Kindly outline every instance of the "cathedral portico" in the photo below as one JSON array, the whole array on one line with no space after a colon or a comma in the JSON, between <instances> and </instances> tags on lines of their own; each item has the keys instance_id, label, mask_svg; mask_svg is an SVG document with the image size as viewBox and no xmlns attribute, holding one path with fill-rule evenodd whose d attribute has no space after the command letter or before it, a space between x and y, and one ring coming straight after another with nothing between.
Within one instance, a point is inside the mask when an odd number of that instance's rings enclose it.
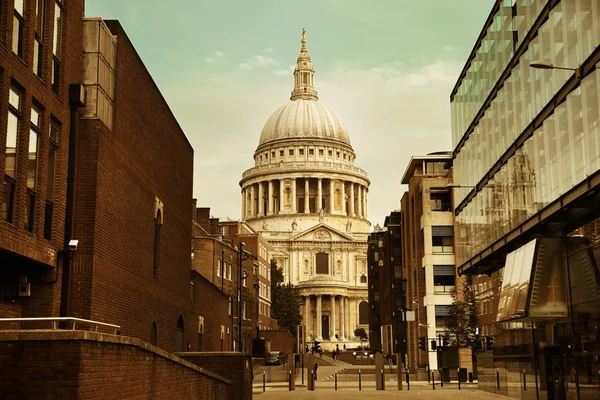
<instances>
[{"instance_id":1,"label":"cathedral portico","mask_svg":"<svg viewBox=\"0 0 600 400\"><path fill-rule=\"evenodd\" d=\"M335 112L319 102L314 83L315 71L307 51L305 33L303 30L300 53L294 73L294 87L289 102L278 108L264 125L257 149L254 153L254 166L243 173L240 181L242 218L271 243L275 262L283 271L285 281L293 284L299 291L302 314L308 341L321 340L325 349L334 348L336 343L344 342L350 345L360 340L354 337L355 328L368 326L366 249L369 230L367 195L370 183L366 171L354 165L356 156L346 129Z\"/></svg>"}]
</instances>

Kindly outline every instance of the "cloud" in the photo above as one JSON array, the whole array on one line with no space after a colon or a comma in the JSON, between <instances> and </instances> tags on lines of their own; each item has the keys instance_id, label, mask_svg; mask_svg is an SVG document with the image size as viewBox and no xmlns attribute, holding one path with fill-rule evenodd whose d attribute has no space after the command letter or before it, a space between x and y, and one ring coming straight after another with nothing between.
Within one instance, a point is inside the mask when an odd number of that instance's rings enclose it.
<instances>
[{"instance_id":1,"label":"cloud","mask_svg":"<svg viewBox=\"0 0 600 400\"><path fill-rule=\"evenodd\" d=\"M270 66L275 66L279 64L274 58L264 55L260 54L252 57L245 62L238 65L238 68L246 70L252 70L256 68L262 68Z\"/></svg>"},{"instance_id":2,"label":"cloud","mask_svg":"<svg viewBox=\"0 0 600 400\"><path fill-rule=\"evenodd\" d=\"M215 50L215 54L209 57L205 57L204 60L207 63L216 63L222 61L226 56L226 54L225 53L218 50Z\"/></svg>"},{"instance_id":3,"label":"cloud","mask_svg":"<svg viewBox=\"0 0 600 400\"><path fill-rule=\"evenodd\" d=\"M288 77L292 75L296 66L297 65L292 65L285 68L274 70L273 69L272 73L278 76L284 76Z\"/></svg>"}]
</instances>

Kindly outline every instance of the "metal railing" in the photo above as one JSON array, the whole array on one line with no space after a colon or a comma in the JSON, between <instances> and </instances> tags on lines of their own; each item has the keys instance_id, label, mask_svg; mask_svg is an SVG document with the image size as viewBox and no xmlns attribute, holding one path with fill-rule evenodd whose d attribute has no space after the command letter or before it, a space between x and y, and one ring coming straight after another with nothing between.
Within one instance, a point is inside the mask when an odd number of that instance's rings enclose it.
<instances>
[{"instance_id":1,"label":"metal railing","mask_svg":"<svg viewBox=\"0 0 600 400\"><path fill-rule=\"evenodd\" d=\"M34 317L30 318L0 318L0 323L5 322L29 322L52 321L52 329L58 329L58 324L63 321L67 321L72 323L72 330L75 330L77 323L81 323L85 324L94 325L95 328L94 331L97 332L99 326L113 328L114 330L114 334L117 334L117 332L120 327L119 325L110 324L102 322L83 319L79 318L71 317Z\"/></svg>"}]
</instances>

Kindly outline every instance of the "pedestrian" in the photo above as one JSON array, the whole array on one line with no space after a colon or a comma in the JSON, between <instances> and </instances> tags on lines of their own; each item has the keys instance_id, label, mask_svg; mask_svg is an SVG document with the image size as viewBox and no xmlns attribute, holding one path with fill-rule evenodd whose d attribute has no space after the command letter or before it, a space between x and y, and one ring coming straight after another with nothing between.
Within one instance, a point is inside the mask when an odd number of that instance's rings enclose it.
<instances>
[{"instance_id":1,"label":"pedestrian","mask_svg":"<svg viewBox=\"0 0 600 400\"><path fill-rule=\"evenodd\" d=\"M332 351L332 358L334 361L336 357L336 353L333 349Z\"/></svg>"},{"instance_id":2,"label":"pedestrian","mask_svg":"<svg viewBox=\"0 0 600 400\"><path fill-rule=\"evenodd\" d=\"M344 343L343 348L343 350L346 351L346 346Z\"/></svg>"},{"instance_id":3,"label":"pedestrian","mask_svg":"<svg viewBox=\"0 0 600 400\"><path fill-rule=\"evenodd\" d=\"M309 351L309 347L310 346L306 345L306 349L305 352L308 353Z\"/></svg>"},{"instance_id":4,"label":"pedestrian","mask_svg":"<svg viewBox=\"0 0 600 400\"><path fill-rule=\"evenodd\" d=\"M317 376L318 364L316 363L314 363L314 368L313 366L314 372L314 379L317 380Z\"/></svg>"},{"instance_id":5,"label":"pedestrian","mask_svg":"<svg viewBox=\"0 0 600 400\"><path fill-rule=\"evenodd\" d=\"M336 355L339 355L340 350L339 349L339 344L336 344Z\"/></svg>"},{"instance_id":6,"label":"pedestrian","mask_svg":"<svg viewBox=\"0 0 600 400\"><path fill-rule=\"evenodd\" d=\"M321 349L323 348L319 349L319 353L321 359L323 354L323 349Z\"/></svg>"}]
</instances>

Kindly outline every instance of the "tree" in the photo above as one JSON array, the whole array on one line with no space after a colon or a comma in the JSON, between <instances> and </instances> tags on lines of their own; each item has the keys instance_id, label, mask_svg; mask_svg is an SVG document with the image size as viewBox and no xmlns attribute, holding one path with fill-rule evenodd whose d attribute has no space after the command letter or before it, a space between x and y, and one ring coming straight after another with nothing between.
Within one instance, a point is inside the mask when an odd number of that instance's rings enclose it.
<instances>
[{"instance_id":1,"label":"tree","mask_svg":"<svg viewBox=\"0 0 600 400\"><path fill-rule=\"evenodd\" d=\"M354 335L362 340L367 340L368 338L368 336L366 330L363 328L356 328L354 331Z\"/></svg>"},{"instance_id":2,"label":"tree","mask_svg":"<svg viewBox=\"0 0 600 400\"><path fill-rule=\"evenodd\" d=\"M477 318L475 306L475 301L473 289L472 276L466 276L462 288L462 295L459 299L456 290L452 292L453 302L449 307L449 315L446 319L446 331L444 335L444 343L461 348L469 348L473 349L475 346L476 336Z\"/></svg>"},{"instance_id":3,"label":"tree","mask_svg":"<svg viewBox=\"0 0 600 400\"><path fill-rule=\"evenodd\" d=\"M298 294L297 290L291 283L285 284L282 271L273 260L271 263L271 299L272 303L271 310L271 317L277 320L280 328L287 329L294 335L296 334L297 325L301 324L302 318L300 312L300 307L298 301Z\"/></svg>"}]
</instances>

